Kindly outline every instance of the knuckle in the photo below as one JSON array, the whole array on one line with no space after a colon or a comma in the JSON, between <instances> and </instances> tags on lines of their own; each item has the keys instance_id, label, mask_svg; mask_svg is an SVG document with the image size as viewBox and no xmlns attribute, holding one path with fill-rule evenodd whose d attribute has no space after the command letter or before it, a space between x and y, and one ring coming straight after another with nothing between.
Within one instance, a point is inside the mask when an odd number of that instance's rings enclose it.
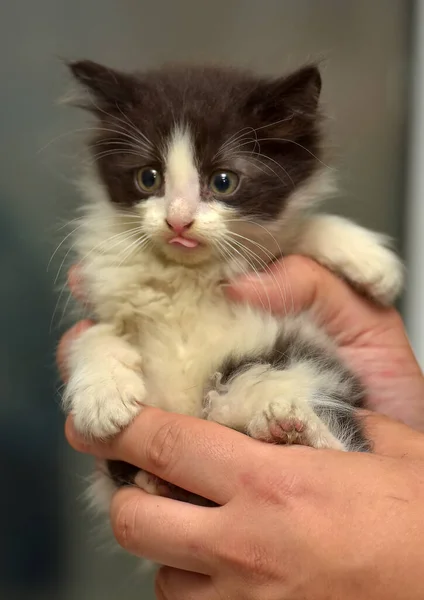
<instances>
[{"instance_id":1,"label":"knuckle","mask_svg":"<svg viewBox=\"0 0 424 600\"><path fill-rule=\"evenodd\" d=\"M270 477L261 488L261 497L266 501L273 504L279 504L286 505L291 501L295 499L298 500L306 491L304 478L302 477L300 473L292 472L281 474L279 474L274 477Z\"/></svg>"},{"instance_id":2,"label":"knuckle","mask_svg":"<svg viewBox=\"0 0 424 600\"><path fill-rule=\"evenodd\" d=\"M176 420L168 420L147 440L146 453L146 457L152 471L157 474L169 473L176 461L182 444L182 428Z\"/></svg>"},{"instance_id":3,"label":"knuckle","mask_svg":"<svg viewBox=\"0 0 424 600\"><path fill-rule=\"evenodd\" d=\"M137 520L140 504L138 499L132 499L121 502L118 500L112 503L111 514L111 520L113 532L118 544L126 550L133 551L137 544Z\"/></svg>"},{"instance_id":4,"label":"knuckle","mask_svg":"<svg viewBox=\"0 0 424 600\"><path fill-rule=\"evenodd\" d=\"M260 543L252 543L246 547L244 554L244 571L250 574L254 581L261 582L269 579L272 570L272 562L270 558L269 551Z\"/></svg>"},{"instance_id":5,"label":"knuckle","mask_svg":"<svg viewBox=\"0 0 424 600\"><path fill-rule=\"evenodd\" d=\"M260 540L244 540L243 544L234 543L223 548L219 556L219 563L224 565L240 577L256 583L263 581L269 581L274 575L275 567L274 562L268 549L266 543Z\"/></svg>"},{"instance_id":6,"label":"knuckle","mask_svg":"<svg viewBox=\"0 0 424 600\"><path fill-rule=\"evenodd\" d=\"M270 466L263 469L254 476L246 477L243 483L248 490L260 503L286 506L291 502L307 495L309 491L310 486L303 470L299 466L299 461L294 459L294 464L298 464L298 468L291 468L286 464L285 470L275 469L270 462ZM297 457L298 458L303 449L296 449ZM289 452L288 447L285 451Z\"/></svg>"}]
</instances>

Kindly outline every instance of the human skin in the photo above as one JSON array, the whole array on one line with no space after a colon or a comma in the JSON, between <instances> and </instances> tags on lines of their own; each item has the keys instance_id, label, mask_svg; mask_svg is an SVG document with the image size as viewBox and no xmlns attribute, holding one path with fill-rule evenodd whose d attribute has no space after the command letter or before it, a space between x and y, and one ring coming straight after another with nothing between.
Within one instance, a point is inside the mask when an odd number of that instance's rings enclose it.
<instances>
[{"instance_id":1,"label":"human skin","mask_svg":"<svg viewBox=\"0 0 424 600\"><path fill-rule=\"evenodd\" d=\"M345 453L300 447L284 447L264 444L213 423L145 407L131 426L108 443L90 443L78 437L69 418L66 429L68 440L75 449L98 456L125 460L221 505L217 508L196 507L165 498L152 497L138 489L126 488L116 492L111 505L111 523L118 542L130 552L164 564L157 578L158 600L222 599L289 600L363 600L413 600L424 597L424 555L421 542L424 537L424 435L402 424L377 415L364 416L366 429L374 444L374 454ZM276 267L275 276L290 292L292 310L308 309L336 340L347 363L360 374L368 388L368 406L402 420L418 429L424 429L424 380L410 347L397 311L375 307L327 271L307 259L292 256ZM286 309L273 277L257 285L245 280L228 288L228 295L235 301L268 302L276 314ZM68 341L79 332L75 328L63 339L58 356L64 369ZM79 325L80 330L90 325L87 321Z\"/></svg>"}]
</instances>

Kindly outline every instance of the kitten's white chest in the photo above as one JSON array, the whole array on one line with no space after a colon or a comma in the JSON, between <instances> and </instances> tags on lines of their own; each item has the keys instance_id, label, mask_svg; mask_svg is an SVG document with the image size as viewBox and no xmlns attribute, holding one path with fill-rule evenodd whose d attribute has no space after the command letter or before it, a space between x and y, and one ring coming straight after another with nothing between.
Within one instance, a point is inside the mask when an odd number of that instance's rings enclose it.
<instances>
[{"instance_id":1,"label":"kitten's white chest","mask_svg":"<svg viewBox=\"0 0 424 600\"><path fill-rule=\"evenodd\" d=\"M84 278L88 287L86 296L91 297L99 322L111 324L118 334L127 336L130 342L141 355L143 380L146 388L148 402L169 411L197 415L201 413L204 391L210 379L229 355L244 355L257 352L269 345L269 340L275 338L278 327L277 321L271 316L248 307L231 304L225 297L218 283L222 277L221 268L191 270L169 262L165 263L150 253L139 255L133 263L116 267L116 256L103 253L96 256L85 267Z\"/></svg>"},{"instance_id":2,"label":"kitten's white chest","mask_svg":"<svg viewBox=\"0 0 424 600\"><path fill-rule=\"evenodd\" d=\"M181 293L162 298L161 308L157 313L157 306L151 306L148 315L140 321L138 344L143 358L143 371L150 401L164 409L198 415L201 408L204 388L209 378L221 364L226 355L234 346L234 333L239 317L237 308L232 308L218 291L187 289Z\"/></svg>"},{"instance_id":3,"label":"kitten's white chest","mask_svg":"<svg viewBox=\"0 0 424 600\"><path fill-rule=\"evenodd\" d=\"M201 414L204 391L212 375L218 370L229 355L245 355L266 346L271 338L275 337L278 325L274 318L248 307L231 304L226 298L216 282L203 278L186 278L179 282L177 270L165 279L160 277L159 271L152 278L145 272L134 281L128 281L127 291L115 297L115 304L108 317L125 314L126 325L132 333L131 340L141 354L143 375L147 391L148 402L169 411L197 415Z\"/></svg>"}]
</instances>

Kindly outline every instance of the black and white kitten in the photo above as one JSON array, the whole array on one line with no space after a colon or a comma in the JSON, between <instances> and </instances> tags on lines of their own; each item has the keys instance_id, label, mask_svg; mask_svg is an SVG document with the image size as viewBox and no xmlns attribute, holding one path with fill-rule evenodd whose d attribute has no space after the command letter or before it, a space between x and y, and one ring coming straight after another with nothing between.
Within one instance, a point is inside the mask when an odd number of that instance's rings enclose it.
<instances>
[{"instance_id":1,"label":"black and white kitten","mask_svg":"<svg viewBox=\"0 0 424 600\"><path fill-rule=\"evenodd\" d=\"M271 79L232 69L205 67L171 67L141 74L124 74L86 60L69 65L87 97L78 103L93 113L98 125L89 146L95 162L81 183L87 203L76 241L85 293L97 323L73 344L70 357L70 378L65 395L66 408L73 414L75 426L83 435L106 439L127 426L140 411L140 403L209 419L268 442L305 444L318 448L365 451L369 448L354 411L364 400L364 391L357 379L342 363L331 340L306 315L278 317L250 306L230 303L223 294L222 283L243 273L265 269L277 256L298 253L314 258L381 303L391 304L402 286L402 265L385 244L385 238L338 217L314 214L312 210L332 188L328 170L322 163L321 115L318 104L321 82L319 71L313 64L283 78ZM114 486L135 483L153 493L169 493L133 466L111 461L102 465L100 477L109 493Z\"/></svg>"}]
</instances>

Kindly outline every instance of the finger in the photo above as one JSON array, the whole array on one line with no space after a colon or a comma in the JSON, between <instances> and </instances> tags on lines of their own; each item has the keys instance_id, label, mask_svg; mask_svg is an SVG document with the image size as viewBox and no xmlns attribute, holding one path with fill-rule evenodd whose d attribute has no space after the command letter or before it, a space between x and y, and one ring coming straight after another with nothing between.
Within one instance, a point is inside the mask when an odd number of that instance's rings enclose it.
<instances>
[{"instance_id":1,"label":"finger","mask_svg":"<svg viewBox=\"0 0 424 600\"><path fill-rule=\"evenodd\" d=\"M271 272L255 276L242 277L224 288L228 296L235 301L246 302L259 306L270 306L272 311L277 314L298 313L309 310L313 313L318 325L322 325L341 344L348 344L364 330L369 330L381 324L382 312L396 314L393 309L384 309L375 305L355 292L352 288L328 270L309 258L298 256L289 256L271 266Z\"/></svg>"},{"instance_id":2,"label":"finger","mask_svg":"<svg viewBox=\"0 0 424 600\"><path fill-rule=\"evenodd\" d=\"M201 507L170 499L151 495L139 489L127 487L118 491L113 497L110 510L113 532L119 544L128 552L164 565L205 574L212 573L213 542L217 516L216 509Z\"/></svg>"},{"instance_id":3,"label":"finger","mask_svg":"<svg viewBox=\"0 0 424 600\"><path fill-rule=\"evenodd\" d=\"M83 320L76 324L63 335L59 343L56 354L58 367L61 378L66 383L69 377L67 364L68 362L68 355L70 346L73 341L86 330L94 324L89 320Z\"/></svg>"},{"instance_id":4,"label":"finger","mask_svg":"<svg viewBox=\"0 0 424 600\"><path fill-rule=\"evenodd\" d=\"M184 571L167 567L162 567L157 574L155 585L155 595L158 600L222 600L222 597L215 588L210 578L197 573L191 573Z\"/></svg>"},{"instance_id":5,"label":"finger","mask_svg":"<svg viewBox=\"0 0 424 600\"><path fill-rule=\"evenodd\" d=\"M162 411L151 407L145 407L131 425L108 443L98 443L92 444L78 436L73 427L72 420L68 419L66 433L69 443L77 450L90 453L101 458L119 459L139 467L177 486L208 499L220 505L224 504L236 495L242 485L243 477L263 464L265 445L240 433L212 422Z\"/></svg>"},{"instance_id":6,"label":"finger","mask_svg":"<svg viewBox=\"0 0 424 600\"><path fill-rule=\"evenodd\" d=\"M370 412L366 413L362 415L365 434L368 439L372 440L374 453L395 458L409 458L424 459L424 434L411 428L404 424L385 416Z\"/></svg>"},{"instance_id":7,"label":"finger","mask_svg":"<svg viewBox=\"0 0 424 600\"><path fill-rule=\"evenodd\" d=\"M82 284L82 279L80 267L77 265L73 265L70 269L68 273L68 286L73 296L78 300L84 303L86 300Z\"/></svg>"}]
</instances>

